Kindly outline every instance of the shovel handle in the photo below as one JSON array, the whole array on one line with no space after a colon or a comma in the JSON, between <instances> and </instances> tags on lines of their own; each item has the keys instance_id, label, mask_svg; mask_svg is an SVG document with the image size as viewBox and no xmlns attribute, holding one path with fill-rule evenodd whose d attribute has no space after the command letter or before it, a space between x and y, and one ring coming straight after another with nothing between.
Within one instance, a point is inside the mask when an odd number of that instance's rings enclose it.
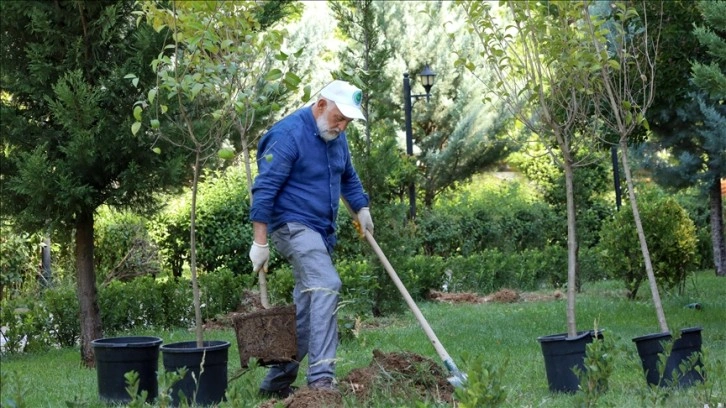
<instances>
[{"instance_id":1,"label":"shovel handle","mask_svg":"<svg viewBox=\"0 0 726 408\"><path fill-rule=\"evenodd\" d=\"M450 363L452 360L418 307L412 298L376 241L370 232L366 230L364 232L367 240L380 260L395 285L403 296L406 302L435 349L440 358L446 363Z\"/></svg>"},{"instance_id":2,"label":"shovel handle","mask_svg":"<svg viewBox=\"0 0 726 408\"><path fill-rule=\"evenodd\" d=\"M258 273L258 277L260 293L261 302L263 309L269 309L270 307L269 299L268 294L267 287L266 274L265 267L261 267Z\"/></svg>"}]
</instances>

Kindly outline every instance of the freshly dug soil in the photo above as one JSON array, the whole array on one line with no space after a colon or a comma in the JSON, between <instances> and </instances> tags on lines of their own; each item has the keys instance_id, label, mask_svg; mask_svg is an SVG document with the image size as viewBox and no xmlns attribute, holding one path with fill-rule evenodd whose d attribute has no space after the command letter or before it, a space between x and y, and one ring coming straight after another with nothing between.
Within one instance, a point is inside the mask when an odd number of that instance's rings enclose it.
<instances>
[{"instance_id":1,"label":"freshly dug soil","mask_svg":"<svg viewBox=\"0 0 726 408\"><path fill-rule=\"evenodd\" d=\"M346 394L353 395L363 403L379 394L406 399L410 401L432 401L452 403L453 399L454 387L448 382L446 373L437 363L430 359L410 352L386 353L379 350L373 350L373 358L369 366L351 371L347 376L340 380L340 385Z\"/></svg>"},{"instance_id":2,"label":"freshly dug soil","mask_svg":"<svg viewBox=\"0 0 726 408\"><path fill-rule=\"evenodd\" d=\"M278 406L289 408L339 408L344 406L342 397L354 397L361 406L367 406L370 400L382 398L411 401L426 401L453 404L454 387L448 382L446 372L432 360L410 352L386 353L374 349L372 360L368 366L351 371L348 375L338 381L338 392L316 390L305 388L301 389L282 401L272 399L261 404L259 408L272 408Z\"/></svg>"}]
</instances>

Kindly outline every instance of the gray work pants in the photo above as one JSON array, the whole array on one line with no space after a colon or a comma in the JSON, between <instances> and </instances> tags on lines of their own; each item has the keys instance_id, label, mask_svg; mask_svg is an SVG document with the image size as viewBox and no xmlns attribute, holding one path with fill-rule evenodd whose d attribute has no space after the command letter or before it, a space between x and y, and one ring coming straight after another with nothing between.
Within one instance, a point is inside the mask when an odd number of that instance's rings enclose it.
<instances>
[{"instance_id":1,"label":"gray work pants","mask_svg":"<svg viewBox=\"0 0 726 408\"><path fill-rule=\"evenodd\" d=\"M291 263L295 283L293 297L296 307L297 361L271 367L260 388L272 391L281 390L294 382L297 376L300 361L307 355L309 364L306 382L311 383L323 377L335 377L335 360L338 341L338 333L336 309L342 284L323 239L319 233L299 223L289 223L271 234L272 241L280 254Z\"/></svg>"}]
</instances>

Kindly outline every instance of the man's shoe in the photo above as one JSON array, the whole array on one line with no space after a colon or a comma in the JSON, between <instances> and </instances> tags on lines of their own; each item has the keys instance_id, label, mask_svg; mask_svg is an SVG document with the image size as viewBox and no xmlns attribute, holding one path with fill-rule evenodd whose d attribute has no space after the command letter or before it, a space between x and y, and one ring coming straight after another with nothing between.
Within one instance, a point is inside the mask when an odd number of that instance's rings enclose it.
<instances>
[{"instance_id":1,"label":"man's shoe","mask_svg":"<svg viewBox=\"0 0 726 408\"><path fill-rule=\"evenodd\" d=\"M312 382L308 384L309 389L323 390L334 391L338 391L334 383L334 379L330 377L324 377Z\"/></svg>"},{"instance_id":2,"label":"man's shoe","mask_svg":"<svg viewBox=\"0 0 726 408\"><path fill-rule=\"evenodd\" d=\"M296 391L297 387L289 386L278 390L268 390L261 388L259 390L259 395L264 398L271 398L284 399L291 395Z\"/></svg>"}]
</instances>

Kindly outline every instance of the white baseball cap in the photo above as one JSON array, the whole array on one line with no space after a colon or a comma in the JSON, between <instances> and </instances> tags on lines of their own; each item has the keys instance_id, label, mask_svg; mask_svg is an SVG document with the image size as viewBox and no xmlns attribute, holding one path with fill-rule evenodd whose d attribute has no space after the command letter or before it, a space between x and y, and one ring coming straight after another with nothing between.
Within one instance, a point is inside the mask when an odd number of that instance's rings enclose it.
<instances>
[{"instance_id":1,"label":"white baseball cap","mask_svg":"<svg viewBox=\"0 0 726 408\"><path fill-rule=\"evenodd\" d=\"M349 118L366 120L361 108L362 96L362 91L349 83L341 80L334 80L320 91L320 96L325 98L334 102L342 114Z\"/></svg>"}]
</instances>

